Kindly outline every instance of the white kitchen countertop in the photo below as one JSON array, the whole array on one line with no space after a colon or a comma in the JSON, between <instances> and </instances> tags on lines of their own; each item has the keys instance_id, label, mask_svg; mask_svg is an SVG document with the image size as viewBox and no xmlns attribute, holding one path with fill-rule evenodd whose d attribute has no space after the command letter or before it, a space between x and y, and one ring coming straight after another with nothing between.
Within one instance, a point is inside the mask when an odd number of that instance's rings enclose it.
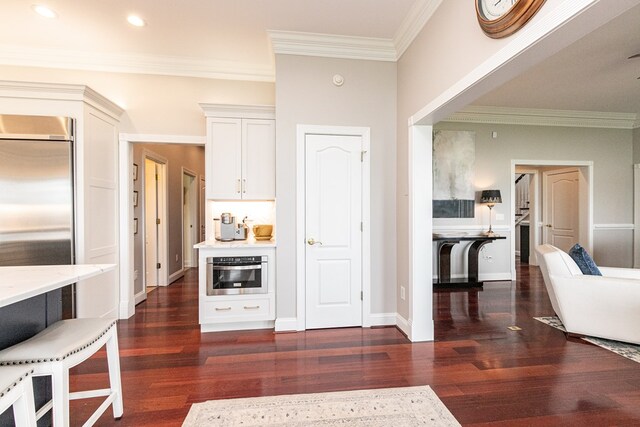
<instances>
[{"instance_id":1,"label":"white kitchen countertop","mask_svg":"<svg viewBox=\"0 0 640 427\"><path fill-rule=\"evenodd\" d=\"M0 267L0 308L41 294L42 294L114 269L116 264L87 264L83 265L55 265L33 266L16 266Z\"/></svg>"},{"instance_id":2,"label":"white kitchen countertop","mask_svg":"<svg viewBox=\"0 0 640 427\"><path fill-rule=\"evenodd\" d=\"M215 240L207 240L194 245L194 248L199 249L216 249L231 248L235 249L242 248L258 248L262 247L267 248L276 247L276 240L257 241L252 238L250 238L246 240L237 240L224 242Z\"/></svg>"}]
</instances>

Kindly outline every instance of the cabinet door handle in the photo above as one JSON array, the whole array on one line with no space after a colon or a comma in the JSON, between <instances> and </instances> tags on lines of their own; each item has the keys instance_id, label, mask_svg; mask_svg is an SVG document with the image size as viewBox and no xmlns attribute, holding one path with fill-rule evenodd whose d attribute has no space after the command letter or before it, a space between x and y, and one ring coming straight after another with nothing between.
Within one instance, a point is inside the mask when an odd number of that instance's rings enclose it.
<instances>
[{"instance_id":1,"label":"cabinet door handle","mask_svg":"<svg viewBox=\"0 0 640 427\"><path fill-rule=\"evenodd\" d=\"M241 193L241 180L239 179L237 179L236 188L236 190L238 194Z\"/></svg>"},{"instance_id":2,"label":"cabinet door handle","mask_svg":"<svg viewBox=\"0 0 640 427\"><path fill-rule=\"evenodd\" d=\"M244 306L244 309L247 310L255 310L260 308L260 306L258 305L254 306Z\"/></svg>"},{"instance_id":3,"label":"cabinet door handle","mask_svg":"<svg viewBox=\"0 0 640 427\"><path fill-rule=\"evenodd\" d=\"M230 311L231 309L230 305L229 307L216 307L215 310L218 311Z\"/></svg>"},{"instance_id":4,"label":"cabinet door handle","mask_svg":"<svg viewBox=\"0 0 640 427\"><path fill-rule=\"evenodd\" d=\"M242 184L243 193L246 193L246 179L243 179L243 186Z\"/></svg>"}]
</instances>

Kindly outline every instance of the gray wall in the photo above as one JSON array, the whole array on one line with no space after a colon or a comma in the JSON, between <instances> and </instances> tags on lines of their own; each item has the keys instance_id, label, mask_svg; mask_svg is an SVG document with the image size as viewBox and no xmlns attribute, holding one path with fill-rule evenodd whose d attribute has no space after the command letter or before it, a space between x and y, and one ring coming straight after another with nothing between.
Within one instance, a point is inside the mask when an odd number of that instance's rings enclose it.
<instances>
[{"instance_id":1,"label":"gray wall","mask_svg":"<svg viewBox=\"0 0 640 427\"><path fill-rule=\"evenodd\" d=\"M277 170L276 175L278 242L277 267L277 318L296 318L296 254L295 250L296 210L296 128L298 124L371 127L371 241L372 313L396 313L395 288L396 271L395 266L396 241L395 236L396 212L395 208L396 146L395 139L396 77L396 63L282 55L276 55L276 131L277 139L276 156ZM342 74L346 80L342 88L332 85L333 74Z\"/></svg>"},{"instance_id":2,"label":"gray wall","mask_svg":"<svg viewBox=\"0 0 640 427\"><path fill-rule=\"evenodd\" d=\"M142 172L143 158L143 151L148 150L167 159L168 163L167 181L168 193L169 228L168 243L168 254L167 258L169 266L168 271L169 275L176 273L182 269L183 255L182 228L182 166L198 174L198 180L200 175L204 176L204 146L198 146L179 144L134 144L133 162L138 165L138 178L134 183L134 190L139 192L139 204L134 209L134 218L138 218L138 233L134 235L134 271L138 271L137 278L134 282L134 295L142 291L144 272L143 255L144 236L142 232L142 224L144 220L143 207L144 202L143 189L143 183L144 177ZM178 261L175 260L175 254L179 255Z\"/></svg>"}]
</instances>

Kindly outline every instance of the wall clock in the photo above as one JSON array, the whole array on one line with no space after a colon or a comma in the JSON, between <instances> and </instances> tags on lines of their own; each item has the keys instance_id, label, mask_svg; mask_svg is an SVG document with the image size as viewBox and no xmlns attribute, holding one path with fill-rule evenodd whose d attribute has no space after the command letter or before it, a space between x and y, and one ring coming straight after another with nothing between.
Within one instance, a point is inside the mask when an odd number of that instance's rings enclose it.
<instances>
[{"instance_id":1,"label":"wall clock","mask_svg":"<svg viewBox=\"0 0 640 427\"><path fill-rule=\"evenodd\" d=\"M477 18L481 28L489 37L498 38L509 36L524 26L544 4L545 0L476 0L476 10Z\"/></svg>"}]
</instances>

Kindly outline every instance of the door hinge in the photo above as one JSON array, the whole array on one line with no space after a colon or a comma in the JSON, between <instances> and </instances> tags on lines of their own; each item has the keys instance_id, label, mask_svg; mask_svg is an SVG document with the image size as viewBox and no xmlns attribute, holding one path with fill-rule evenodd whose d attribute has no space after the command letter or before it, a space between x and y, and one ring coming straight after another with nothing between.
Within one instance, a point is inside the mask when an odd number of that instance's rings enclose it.
<instances>
[{"instance_id":1,"label":"door hinge","mask_svg":"<svg viewBox=\"0 0 640 427\"><path fill-rule=\"evenodd\" d=\"M363 299L363 291L361 291L361 296L360 294L361 298L361 302Z\"/></svg>"},{"instance_id":2,"label":"door hinge","mask_svg":"<svg viewBox=\"0 0 640 427\"><path fill-rule=\"evenodd\" d=\"M363 222L360 222L360 231L363 232Z\"/></svg>"},{"instance_id":3,"label":"door hinge","mask_svg":"<svg viewBox=\"0 0 640 427\"><path fill-rule=\"evenodd\" d=\"M156 267L157 269L161 269L161 263L157 263Z\"/></svg>"},{"instance_id":4,"label":"door hinge","mask_svg":"<svg viewBox=\"0 0 640 427\"><path fill-rule=\"evenodd\" d=\"M161 223L160 218L157 218L156 220L156 224L159 225Z\"/></svg>"},{"instance_id":5,"label":"door hinge","mask_svg":"<svg viewBox=\"0 0 640 427\"><path fill-rule=\"evenodd\" d=\"M361 151L361 162L364 162L364 157L367 152L368 151L363 151L365 150Z\"/></svg>"},{"instance_id":6,"label":"door hinge","mask_svg":"<svg viewBox=\"0 0 640 427\"><path fill-rule=\"evenodd\" d=\"M155 174L155 180L158 181L158 174Z\"/></svg>"}]
</instances>

